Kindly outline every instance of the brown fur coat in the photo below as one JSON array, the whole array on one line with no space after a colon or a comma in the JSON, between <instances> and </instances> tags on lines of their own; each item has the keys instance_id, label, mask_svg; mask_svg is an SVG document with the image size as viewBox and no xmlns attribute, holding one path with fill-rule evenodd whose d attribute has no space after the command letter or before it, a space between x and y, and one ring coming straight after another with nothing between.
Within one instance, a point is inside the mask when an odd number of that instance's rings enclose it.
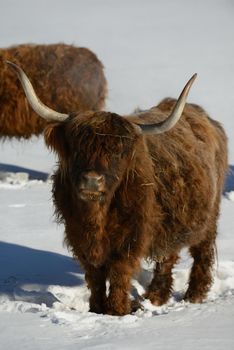
<instances>
[{"instance_id":1,"label":"brown fur coat","mask_svg":"<svg viewBox=\"0 0 234 350\"><path fill-rule=\"evenodd\" d=\"M87 283L91 290L90 311L121 315L128 313L131 309L128 295L132 275L140 266L140 259L149 256L155 260L155 274L145 296L158 306L168 301L172 287L172 268L182 247L188 247L194 259L188 288L184 299L194 302L201 302L205 297L212 281L212 265L214 261L215 245L220 200L227 164L227 142L225 134L220 124L209 118L203 109L195 105L187 104L181 118L174 128L164 134L151 136L144 136L138 133L131 121L112 113L102 112L89 112L74 114L61 124L51 123L45 130L46 144L59 154L59 166L53 178L53 195L58 221L65 223L65 241L85 269ZM80 199L80 184L83 172L93 168L99 174L103 174L105 181L105 189L103 195L97 200L84 201ZM163 116L168 115L176 101L167 98L156 107ZM109 295L106 294L106 279L110 282Z\"/></svg>"}]
</instances>

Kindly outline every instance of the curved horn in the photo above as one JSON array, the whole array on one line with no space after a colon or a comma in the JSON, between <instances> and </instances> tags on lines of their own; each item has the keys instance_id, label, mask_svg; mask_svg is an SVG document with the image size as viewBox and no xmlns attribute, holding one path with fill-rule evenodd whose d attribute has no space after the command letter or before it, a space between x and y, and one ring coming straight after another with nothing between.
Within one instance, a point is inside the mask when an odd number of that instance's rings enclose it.
<instances>
[{"instance_id":1,"label":"curved horn","mask_svg":"<svg viewBox=\"0 0 234 350\"><path fill-rule=\"evenodd\" d=\"M182 114L186 101L189 91L193 83L197 76L197 74L194 74L189 81L188 81L179 97L171 113L167 119L161 122L154 124L142 124L136 123L141 129L143 134L158 134L163 133L171 129L177 122L180 118ZM148 114L149 114L150 110L145 112L147 113ZM142 115L145 113L140 113Z\"/></svg>"},{"instance_id":2,"label":"curved horn","mask_svg":"<svg viewBox=\"0 0 234 350\"><path fill-rule=\"evenodd\" d=\"M15 64L9 61L5 61L16 73L21 83L28 101L34 111L40 116L45 119L49 121L63 121L68 118L68 116L70 115L57 112L44 105L37 96L31 83L29 79L22 69Z\"/></svg>"}]
</instances>

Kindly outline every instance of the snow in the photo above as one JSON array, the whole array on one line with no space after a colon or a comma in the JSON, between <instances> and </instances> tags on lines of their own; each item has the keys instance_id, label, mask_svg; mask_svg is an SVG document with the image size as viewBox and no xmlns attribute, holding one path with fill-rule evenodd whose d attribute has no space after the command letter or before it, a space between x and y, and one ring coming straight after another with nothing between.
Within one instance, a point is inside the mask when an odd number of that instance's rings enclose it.
<instances>
[{"instance_id":1,"label":"snow","mask_svg":"<svg viewBox=\"0 0 234 350\"><path fill-rule=\"evenodd\" d=\"M206 302L196 305L189 304L181 300L186 287L191 260L185 251L182 252L181 261L174 270L174 293L168 304L161 307L155 307L148 301L143 302L144 310L139 310L133 315L119 317L98 315L88 312L88 304L89 292L84 281L84 275L78 264L74 262L62 244L63 228L52 223L52 205L50 199L51 182L29 181L16 188L14 184L7 188L0 184L1 201L0 208L3 231L1 235L0 252L0 266L5 266L0 272L0 342L2 348L17 349L19 342L30 349L75 349L79 344L79 349L140 349L144 347L148 349L174 349L179 344L182 349L197 349L202 346L206 349L230 349L234 344L233 334L234 298L234 270L232 229L233 223L230 218L234 208L234 202L224 197L222 204L222 211L219 230L220 232L217 244L219 260L214 273L215 277L213 285ZM152 275L152 266L143 261L141 273L133 281L132 295L142 294ZM12 329L17 329L13 336L10 336ZM9 223L9 217L15 219Z\"/></svg>"},{"instance_id":2,"label":"snow","mask_svg":"<svg viewBox=\"0 0 234 350\"><path fill-rule=\"evenodd\" d=\"M234 201L234 191L232 191L227 194L228 199Z\"/></svg>"},{"instance_id":3,"label":"snow","mask_svg":"<svg viewBox=\"0 0 234 350\"><path fill-rule=\"evenodd\" d=\"M99 315L88 312L89 292L84 281L84 273L63 245L63 227L54 223L50 179L46 182L39 180L41 175L53 171L56 161L55 156L48 151L41 137L26 141L6 141L0 144L0 225L0 348L12 350L20 348L29 349L148 349L197 349L228 350L234 348L233 324L234 308L234 218L234 188L230 188L223 198L219 226L219 234L217 242L218 260L214 273L214 283L206 301L202 304L194 305L181 301L186 286L191 262L186 251L182 252L181 261L174 269L174 293L168 304L161 307L154 307L147 301L143 302L144 309L123 317ZM108 0L76 0L7 1L0 0L0 38L2 47L23 42L49 43L62 41L88 47L97 53L104 64L109 86L109 92L106 109L121 113L129 113L137 107L146 108L153 106L164 96L178 96L184 84L195 71L199 74L192 88L189 101L201 104L212 116L223 124L229 137L229 163L234 165L234 106L233 102L234 80L233 2L229 0L196 0L157 0L120 0L116 2ZM142 271L133 281L132 296L142 294L152 275L152 266L142 262ZM15 167L17 173L11 174L11 167ZM5 166L7 173L2 172L1 165Z\"/></svg>"}]
</instances>

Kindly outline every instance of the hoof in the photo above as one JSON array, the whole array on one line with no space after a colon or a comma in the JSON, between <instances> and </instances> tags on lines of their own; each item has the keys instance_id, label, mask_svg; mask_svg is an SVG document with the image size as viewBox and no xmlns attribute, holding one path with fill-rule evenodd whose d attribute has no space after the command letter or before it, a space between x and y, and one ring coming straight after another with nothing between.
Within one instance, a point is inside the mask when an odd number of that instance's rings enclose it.
<instances>
[{"instance_id":1,"label":"hoof","mask_svg":"<svg viewBox=\"0 0 234 350\"><path fill-rule=\"evenodd\" d=\"M188 291L187 291L184 296L184 301L192 303L202 303L204 301L205 297L201 295L198 295L194 293L192 293Z\"/></svg>"},{"instance_id":2,"label":"hoof","mask_svg":"<svg viewBox=\"0 0 234 350\"><path fill-rule=\"evenodd\" d=\"M145 293L144 296L145 299L149 299L153 305L157 306L161 306L167 303L168 299L169 299L169 295L167 295L161 296L159 292L157 291L158 292L151 291L149 291Z\"/></svg>"},{"instance_id":3,"label":"hoof","mask_svg":"<svg viewBox=\"0 0 234 350\"><path fill-rule=\"evenodd\" d=\"M141 304L139 300L132 300L131 303L131 313L135 313L136 311L140 309L140 310L144 310L144 308L142 304Z\"/></svg>"}]
</instances>

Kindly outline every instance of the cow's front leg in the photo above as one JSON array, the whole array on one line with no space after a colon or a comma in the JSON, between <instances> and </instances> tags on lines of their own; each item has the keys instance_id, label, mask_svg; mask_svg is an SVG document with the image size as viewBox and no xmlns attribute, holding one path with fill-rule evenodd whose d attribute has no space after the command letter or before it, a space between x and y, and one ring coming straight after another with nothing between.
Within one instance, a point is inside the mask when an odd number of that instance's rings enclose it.
<instances>
[{"instance_id":1,"label":"cow's front leg","mask_svg":"<svg viewBox=\"0 0 234 350\"><path fill-rule=\"evenodd\" d=\"M140 262L136 261L130 263L127 257L125 260L121 260L112 262L110 266L108 275L110 284L109 293L106 304L106 313L112 315L123 315L131 313L131 302L129 297L129 293L131 285L131 280L133 273L138 266Z\"/></svg>"},{"instance_id":2,"label":"cow's front leg","mask_svg":"<svg viewBox=\"0 0 234 350\"><path fill-rule=\"evenodd\" d=\"M106 270L104 266L99 268L95 268L95 267L90 265L87 267L86 265L86 270L85 277L88 287L91 291L91 295L89 301L90 308L90 312L100 313L104 313L105 309L106 297Z\"/></svg>"}]
</instances>

